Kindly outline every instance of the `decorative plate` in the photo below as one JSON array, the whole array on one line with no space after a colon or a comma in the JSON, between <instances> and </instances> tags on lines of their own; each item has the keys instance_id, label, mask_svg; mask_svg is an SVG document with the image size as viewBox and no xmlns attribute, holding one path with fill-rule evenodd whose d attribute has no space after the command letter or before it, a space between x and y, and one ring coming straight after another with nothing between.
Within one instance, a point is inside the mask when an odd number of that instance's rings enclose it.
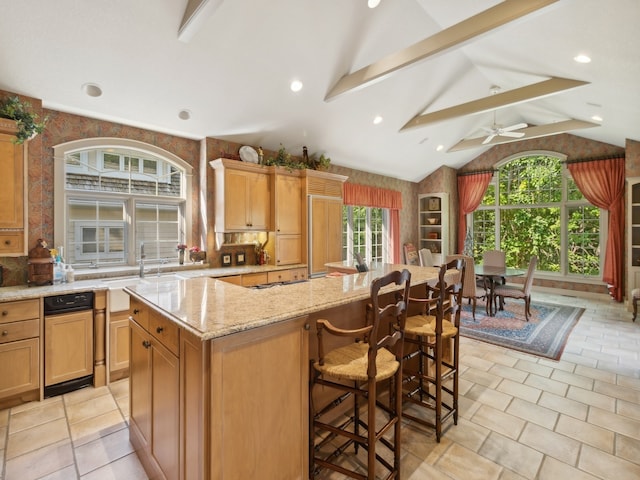
<instances>
[{"instance_id":1,"label":"decorative plate","mask_svg":"<svg viewBox=\"0 0 640 480\"><path fill-rule=\"evenodd\" d=\"M239 150L239 154L242 161L253 163L258 163L259 159L258 154L255 149L249 146L242 146Z\"/></svg>"}]
</instances>

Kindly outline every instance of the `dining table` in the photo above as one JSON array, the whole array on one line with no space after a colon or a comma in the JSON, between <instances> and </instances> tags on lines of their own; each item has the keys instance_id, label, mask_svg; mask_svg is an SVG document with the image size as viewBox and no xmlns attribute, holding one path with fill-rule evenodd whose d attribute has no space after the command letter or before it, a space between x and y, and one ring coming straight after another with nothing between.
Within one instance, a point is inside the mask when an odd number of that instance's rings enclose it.
<instances>
[{"instance_id":1,"label":"dining table","mask_svg":"<svg viewBox=\"0 0 640 480\"><path fill-rule=\"evenodd\" d=\"M494 290L496 283L496 281L505 278L521 276L525 275L527 271L526 269L515 268L511 267L505 267L490 265L479 264L475 266L475 274L477 277L481 277L487 281L486 285L488 285L488 296L487 300L488 304L488 309L487 309L489 316L495 316L497 312L497 308L494 307Z\"/></svg>"}]
</instances>

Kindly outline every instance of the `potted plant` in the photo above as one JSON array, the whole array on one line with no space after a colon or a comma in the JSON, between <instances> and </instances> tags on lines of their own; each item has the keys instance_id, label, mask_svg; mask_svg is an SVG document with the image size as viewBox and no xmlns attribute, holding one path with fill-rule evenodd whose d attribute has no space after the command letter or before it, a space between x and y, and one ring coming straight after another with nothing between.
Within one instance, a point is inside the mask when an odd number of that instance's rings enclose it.
<instances>
[{"instance_id":1,"label":"potted plant","mask_svg":"<svg viewBox=\"0 0 640 480\"><path fill-rule=\"evenodd\" d=\"M0 117L10 119L15 121L17 130L15 143L21 144L38 134L42 133L45 127L47 120L46 116L42 121L39 121L39 115L31 111L31 106L29 102L23 102L16 96L12 96L0 101Z\"/></svg>"}]
</instances>

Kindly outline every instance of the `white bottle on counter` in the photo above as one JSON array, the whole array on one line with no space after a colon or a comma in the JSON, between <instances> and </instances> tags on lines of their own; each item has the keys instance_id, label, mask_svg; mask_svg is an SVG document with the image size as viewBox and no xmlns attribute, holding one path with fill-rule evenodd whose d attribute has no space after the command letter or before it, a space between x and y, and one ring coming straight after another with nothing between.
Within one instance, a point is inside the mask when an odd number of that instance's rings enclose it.
<instances>
[{"instance_id":1,"label":"white bottle on counter","mask_svg":"<svg viewBox=\"0 0 640 480\"><path fill-rule=\"evenodd\" d=\"M66 267L64 274L65 273L66 282L69 283L74 282L75 278L75 272L72 267L71 265L67 264Z\"/></svg>"}]
</instances>

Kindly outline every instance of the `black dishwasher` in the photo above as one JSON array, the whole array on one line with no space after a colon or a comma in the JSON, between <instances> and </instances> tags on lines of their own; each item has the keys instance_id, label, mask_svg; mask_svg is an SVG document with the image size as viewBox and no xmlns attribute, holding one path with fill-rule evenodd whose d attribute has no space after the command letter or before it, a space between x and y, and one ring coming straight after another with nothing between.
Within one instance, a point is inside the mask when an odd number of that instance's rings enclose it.
<instances>
[{"instance_id":1,"label":"black dishwasher","mask_svg":"<svg viewBox=\"0 0 640 480\"><path fill-rule=\"evenodd\" d=\"M93 312L94 296L93 292L80 292L54 296L44 297L44 371L45 383L44 394L46 398L66 393L87 386L93 385L93 350L94 346L93 329Z\"/></svg>"}]
</instances>

